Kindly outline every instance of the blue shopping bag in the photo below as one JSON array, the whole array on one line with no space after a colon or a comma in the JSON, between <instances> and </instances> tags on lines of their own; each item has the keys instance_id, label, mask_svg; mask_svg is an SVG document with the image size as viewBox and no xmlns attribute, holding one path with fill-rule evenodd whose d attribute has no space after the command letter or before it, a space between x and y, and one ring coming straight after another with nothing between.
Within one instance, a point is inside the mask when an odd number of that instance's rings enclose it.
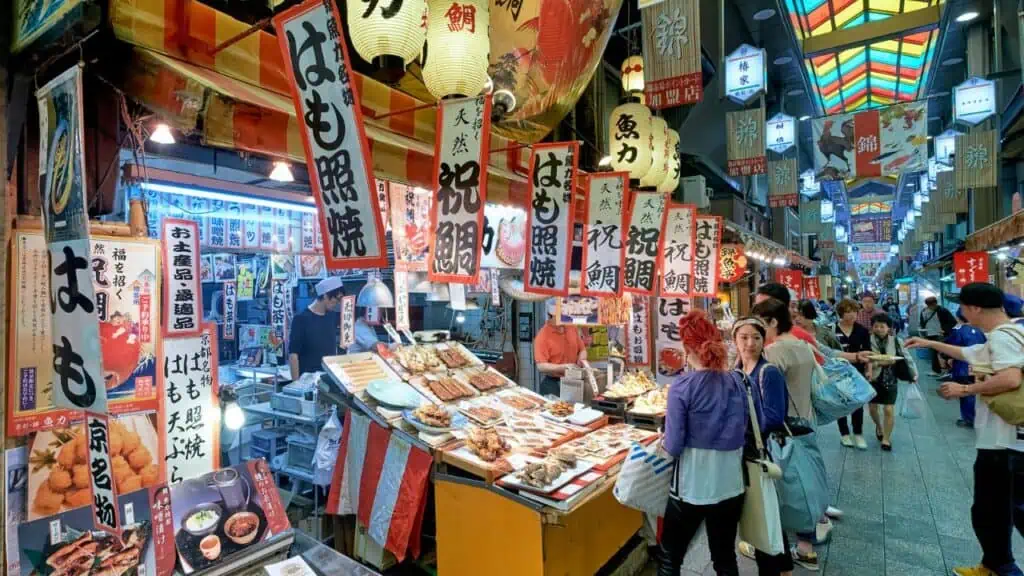
<instances>
[{"instance_id":1,"label":"blue shopping bag","mask_svg":"<svg viewBox=\"0 0 1024 576\"><path fill-rule=\"evenodd\" d=\"M819 518L823 516L830 502L827 474L817 441L816 433L812 432L798 436L773 437L769 442L769 450L773 460L781 466L783 471L783 478L775 483L779 495L781 524L785 530L801 533L815 532Z\"/></svg>"},{"instance_id":2,"label":"blue shopping bag","mask_svg":"<svg viewBox=\"0 0 1024 576\"><path fill-rule=\"evenodd\" d=\"M876 391L858 370L847 360L837 357L828 357L822 367L822 374L816 377L816 381L812 387L812 404L815 412L816 422L819 426L830 423L838 419L849 415L875 397Z\"/></svg>"}]
</instances>

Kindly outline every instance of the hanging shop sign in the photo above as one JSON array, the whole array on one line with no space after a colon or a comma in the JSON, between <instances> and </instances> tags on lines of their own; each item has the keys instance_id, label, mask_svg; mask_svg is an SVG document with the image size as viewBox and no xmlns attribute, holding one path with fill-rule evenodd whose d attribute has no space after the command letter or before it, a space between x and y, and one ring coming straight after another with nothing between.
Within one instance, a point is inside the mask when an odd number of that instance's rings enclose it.
<instances>
[{"instance_id":1,"label":"hanging shop sign","mask_svg":"<svg viewBox=\"0 0 1024 576\"><path fill-rule=\"evenodd\" d=\"M234 341L237 318L237 287L235 281L227 281L222 284L223 300L222 339L226 341Z\"/></svg>"},{"instance_id":2,"label":"hanging shop sign","mask_svg":"<svg viewBox=\"0 0 1024 576\"><path fill-rule=\"evenodd\" d=\"M608 143L611 159L610 164L613 171L624 171L629 173L631 179L638 180L647 174L652 167L653 153L651 144L653 136L653 120L650 110L644 105L634 102L628 102L618 106L613 110L609 120L609 134Z\"/></svg>"},{"instance_id":3,"label":"hanging shop sign","mask_svg":"<svg viewBox=\"0 0 1024 576\"><path fill-rule=\"evenodd\" d=\"M632 299L631 310L627 327L627 333L628 341L626 359L627 366L634 367L649 367L651 358L650 325L650 297L633 295Z\"/></svg>"},{"instance_id":4,"label":"hanging shop sign","mask_svg":"<svg viewBox=\"0 0 1024 576\"><path fill-rule=\"evenodd\" d=\"M693 259L696 242L696 231L695 220L697 211L695 205L681 205L669 204L664 229L664 239L659 262L661 273L660 294L665 297L689 297L692 290Z\"/></svg>"},{"instance_id":5,"label":"hanging shop sign","mask_svg":"<svg viewBox=\"0 0 1024 576\"><path fill-rule=\"evenodd\" d=\"M568 295L574 213L573 198L576 176L579 144L575 142L561 142L547 144L533 145L530 178L530 202L527 220L526 257L524 290L529 293L563 296Z\"/></svg>"},{"instance_id":6,"label":"hanging shop sign","mask_svg":"<svg viewBox=\"0 0 1024 576\"><path fill-rule=\"evenodd\" d=\"M726 96L735 102L741 104L746 104L763 91L767 84L767 75L765 63L766 53L764 49L758 49L746 44L743 44L726 57ZM760 124L763 125L763 117Z\"/></svg>"},{"instance_id":7,"label":"hanging shop sign","mask_svg":"<svg viewBox=\"0 0 1024 576\"><path fill-rule=\"evenodd\" d=\"M820 300L821 298L819 277L815 276L808 276L803 278L803 293L804 297L814 300Z\"/></svg>"},{"instance_id":8,"label":"hanging shop sign","mask_svg":"<svg viewBox=\"0 0 1024 576\"><path fill-rule=\"evenodd\" d=\"M163 371L164 399L162 430L166 431L165 460L168 481L173 484L188 478L196 478L219 468L220 452L219 434L220 426L220 414L218 392L216 326L206 322L198 335L164 338L161 365Z\"/></svg>"},{"instance_id":9,"label":"hanging shop sign","mask_svg":"<svg viewBox=\"0 0 1024 576\"><path fill-rule=\"evenodd\" d=\"M796 158L787 158L787 159L767 161L767 171L769 194L769 206L773 208L789 206L798 208L799 202L799 184L798 163Z\"/></svg>"},{"instance_id":10,"label":"hanging shop sign","mask_svg":"<svg viewBox=\"0 0 1024 576\"><path fill-rule=\"evenodd\" d=\"M391 182L389 189L391 212L391 221L396 270L423 272L427 270L427 258L429 250L429 241L431 226L431 207L433 203L433 194L428 190Z\"/></svg>"},{"instance_id":11,"label":"hanging shop sign","mask_svg":"<svg viewBox=\"0 0 1024 576\"><path fill-rule=\"evenodd\" d=\"M47 2L40 0L14 0L13 5L8 4L8 13L13 19L11 46L11 54L16 53L22 50L47 33L60 25L61 21L69 16L71 12L82 4L82 0L51 0Z\"/></svg>"},{"instance_id":12,"label":"hanging shop sign","mask_svg":"<svg viewBox=\"0 0 1024 576\"><path fill-rule=\"evenodd\" d=\"M478 279L481 263L481 243L486 197L486 175L481 168L487 166L490 137L490 121L491 99L489 94L474 98L442 101L437 112L437 137L435 147L435 194L431 212L431 225L428 277L431 281L474 284Z\"/></svg>"},{"instance_id":13,"label":"hanging shop sign","mask_svg":"<svg viewBox=\"0 0 1024 576\"><path fill-rule=\"evenodd\" d=\"M44 198L43 215L46 241L50 244L86 239L88 235L88 221L85 180L84 128L82 124L82 102L81 67L73 66L36 91L39 116L40 147L39 152L39 179ZM89 254L81 254L87 259Z\"/></svg>"},{"instance_id":14,"label":"hanging shop sign","mask_svg":"<svg viewBox=\"0 0 1024 576\"><path fill-rule=\"evenodd\" d=\"M672 384L677 375L685 368L685 356L683 352L679 330L680 320L690 311L691 305L690 300L681 298L668 298L662 297L658 299L657 318L655 326L655 340L656 382L660 385L668 385Z\"/></svg>"},{"instance_id":15,"label":"hanging shop sign","mask_svg":"<svg viewBox=\"0 0 1024 576\"><path fill-rule=\"evenodd\" d=\"M934 137L933 142L935 150L935 162L951 168L953 164L956 147L956 138L961 134L953 129L948 129L939 135ZM930 164L929 169L929 176L932 176L932 167Z\"/></svg>"},{"instance_id":16,"label":"hanging shop sign","mask_svg":"<svg viewBox=\"0 0 1024 576\"><path fill-rule=\"evenodd\" d=\"M966 285L973 282L989 282L989 256L985 251L971 252L962 252L955 252L953 256L953 266L955 273L955 281L958 288L961 288Z\"/></svg>"},{"instance_id":17,"label":"hanging shop sign","mask_svg":"<svg viewBox=\"0 0 1024 576\"><path fill-rule=\"evenodd\" d=\"M696 237L692 296L715 296L717 292L717 282L719 261L718 257L723 225L721 216L697 216L696 221Z\"/></svg>"},{"instance_id":18,"label":"hanging shop sign","mask_svg":"<svg viewBox=\"0 0 1024 576\"><path fill-rule=\"evenodd\" d=\"M953 88L953 109L955 121L961 121L973 126L977 125L992 116L996 113L996 81L976 77L972 77Z\"/></svg>"},{"instance_id":19,"label":"hanging shop sign","mask_svg":"<svg viewBox=\"0 0 1024 576\"><path fill-rule=\"evenodd\" d=\"M292 89L297 118L304 119L301 132L311 184L317 204L326 261L328 269L382 268L387 266L383 224L376 195L368 143L366 139L358 89L351 81L352 70L336 7L318 0L309 0L276 16L273 21Z\"/></svg>"},{"instance_id":20,"label":"hanging shop sign","mask_svg":"<svg viewBox=\"0 0 1024 576\"><path fill-rule=\"evenodd\" d=\"M921 171L927 169L927 101L899 104L852 114L833 115L813 120L814 155L815 175L818 180L846 180Z\"/></svg>"},{"instance_id":21,"label":"hanging shop sign","mask_svg":"<svg viewBox=\"0 0 1024 576\"><path fill-rule=\"evenodd\" d=\"M937 211L946 223L956 224L956 214L967 213L969 209L968 203L967 192L957 188L955 171L944 171L937 174L937 189L932 195L933 202L936 206Z\"/></svg>"},{"instance_id":22,"label":"hanging shop sign","mask_svg":"<svg viewBox=\"0 0 1024 576\"><path fill-rule=\"evenodd\" d=\"M728 168L728 175L733 176L746 176L766 173L767 165L765 150L764 127L764 107L758 107L753 109L727 112L726 117Z\"/></svg>"},{"instance_id":23,"label":"hanging shop sign","mask_svg":"<svg viewBox=\"0 0 1024 576\"><path fill-rule=\"evenodd\" d=\"M410 330L409 307L408 276L408 272L395 270L394 275L395 297L395 319L397 330Z\"/></svg>"},{"instance_id":24,"label":"hanging shop sign","mask_svg":"<svg viewBox=\"0 0 1024 576\"><path fill-rule=\"evenodd\" d=\"M581 294L592 296L622 295L623 270L625 266L624 233L628 223L624 200L628 197L628 172L593 174L587 177L585 191L582 268Z\"/></svg>"},{"instance_id":25,"label":"hanging shop sign","mask_svg":"<svg viewBox=\"0 0 1024 576\"><path fill-rule=\"evenodd\" d=\"M765 129L765 139L768 149L780 154L784 153L795 144L796 136L796 122L794 117L781 113L777 113L772 118L767 121Z\"/></svg>"},{"instance_id":26,"label":"hanging shop sign","mask_svg":"<svg viewBox=\"0 0 1024 576\"><path fill-rule=\"evenodd\" d=\"M792 299L798 299L802 297L803 293L803 287L804 279L803 274L800 270L782 269L776 269L775 276L776 281L786 287L790 292Z\"/></svg>"},{"instance_id":27,"label":"hanging shop sign","mask_svg":"<svg viewBox=\"0 0 1024 576\"><path fill-rule=\"evenodd\" d=\"M665 195L657 192L638 192L631 194L629 228L626 235L624 275L624 290L631 293L649 296L654 295L657 275L657 261L662 249L662 234L667 216Z\"/></svg>"},{"instance_id":28,"label":"hanging shop sign","mask_svg":"<svg viewBox=\"0 0 1024 576\"><path fill-rule=\"evenodd\" d=\"M88 447L89 464L88 464L92 493L91 507L93 512L93 523L95 528L117 534L119 526L114 489L114 474L111 464L109 449L110 442L107 417L89 412L86 419L86 440Z\"/></svg>"},{"instance_id":29,"label":"hanging shop sign","mask_svg":"<svg viewBox=\"0 0 1024 576\"><path fill-rule=\"evenodd\" d=\"M177 219L165 219L162 224L162 238L164 271L164 300L166 304L164 318L164 336L180 336L199 334L202 315L202 292L198 273L199 243L197 226L195 222Z\"/></svg>"},{"instance_id":30,"label":"hanging shop sign","mask_svg":"<svg viewBox=\"0 0 1024 576\"><path fill-rule=\"evenodd\" d=\"M956 150L955 161L956 188L964 191L985 188L993 188L997 186L999 141L996 129L986 131L977 131L957 136L955 146Z\"/></svg>"},{"instance_id":31,"label":"hanging shop sign","mask_svg":"<svg viewBox=\"0 0 1024 576\"><path fill-rule=\"evenodd\" d=\"M742 244L725 244L721 246L719 260L719 282L732 283L738 281L745 274L747 266L747 259L744 253L744 248Z\"/></svg>"},{"instance_id":32,"label":"hanging shop sign","mask_svg":"<svg viewBox=\"0 0 1024 576\"><path fill-rule=\"evenodd\" d=\"M354 295L343 297L341 305L340 332L340 348L347 348L355 343L355 311L356 297Z\"/></svg>"},{"instance_id":33,"label":"hanging shop sign","mask_svg":"<svg viewBox=\"0 0 1024 576\"><path fill-rule=\"evenodd\" d=\"M701 58L700 3L689 0L664 0L659 2L652 2L641 10L643 30L644 93L647 105L656 110L700 102L703 97L703 87Z\"/></svg>"},{"instance_id":34,"label":"hanging shop sign","mask_svg":"<svg viewBox=\"0 0 1024 576\"><path fill-rule=\"evenodd\" d=\"M681 158L679 148L680 137L678 131L669 129L668 154L668 168L667 175L658 186L657 191L671 195L679 188L681 173Z\"/></svg>"},{"instance_id":35,"label":"hanging shop sign","mask_svg":"<svg viewBox=\"0 0 1024 576\"><path fill-rule=\"evenodd\" d=\"M800 228L800 232L804 234L817 234L823 228L822 221L822 217L821 200L814 200L805 202L799 206ZM795 251L801 251L799 248Z\"/></svg>"},{"instance_id":36,"label":"hanging shop sign","mask_svg":"<svg viewBox=\"0 0 1024 576\"><path fill-rule=\"evenodd\" d=\"M275 344L280 343L280 346L275 346L274 352L279 354L283 352L283 343L288 341L288 332L289 324L288 320L289 312L288 301L289 299L287 294L290 290L287 280L272 280L271 284L270 305L271 303L270 312L271 325L276 336L274 340Z\"/></svg>"},{"instance_id":37,"label":"hanging shop sign","mask_svg":"<svg viewBox=\"0 0 1024 576\"><path fill-rule=\"evenodd\" d=\"M523 270L525 258L526 211L519 207L508 206L488 203L485 207L484 227L482 241L482 267L486 269L514 269Z\"/></svg>"}]
</instances>

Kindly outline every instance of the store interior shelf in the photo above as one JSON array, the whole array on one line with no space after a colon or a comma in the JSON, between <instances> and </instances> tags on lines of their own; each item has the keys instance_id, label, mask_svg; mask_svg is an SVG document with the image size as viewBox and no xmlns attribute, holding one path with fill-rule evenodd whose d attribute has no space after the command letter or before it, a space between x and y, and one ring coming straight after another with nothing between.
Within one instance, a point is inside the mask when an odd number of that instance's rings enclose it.
<instances>
[{"instance_id":1,"label":"store interior shelf","mask_svg":"<svg viewBox=\"0 0 1024 576\"><path fill-rule=\"evenodd\" d=\"M314 417L295 414L274 410L271 407L269 401L260 403L242 406L245 411L269 418L277 418L283 420L289 420L295 422L304 424L315 425L327 415L324 412Z\"/></svg>"}]
</instances>

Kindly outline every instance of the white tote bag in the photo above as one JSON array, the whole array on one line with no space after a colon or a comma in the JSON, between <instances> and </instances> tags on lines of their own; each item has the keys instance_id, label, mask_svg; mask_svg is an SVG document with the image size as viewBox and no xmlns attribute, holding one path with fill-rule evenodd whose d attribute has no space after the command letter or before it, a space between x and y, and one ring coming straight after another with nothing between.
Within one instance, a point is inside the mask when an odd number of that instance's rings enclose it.
<instances>
[{"instance_id":1,"label":"white tote bag","mask_svg":"<svg viewBox=\"0 0 1024 576\"><path fill-rule=\"evenodd\" d=\"M675 460L655 446L647 447L635 442L626 457L618 476L613 491L615 498L625 506L660 516L664 514L669 496L669 487Z\"/></svg>"},{"instance_id":2,"label":"white tote bag","mask_svg":"<svg viewBox=\"0 0 1024 576\"><path fill-rule=\"evenodd\" d=\"M745 374L741 373L746 390L751 424L753 430L758 456L757 460L744 460L748 483L738 531L739 537L764 553L775 555L780 554L784 551L783 536L778 496L775 483L775 478L781 477L781 469L771 461L763 444L749 380Z\"/></svg>"}]
</instances>

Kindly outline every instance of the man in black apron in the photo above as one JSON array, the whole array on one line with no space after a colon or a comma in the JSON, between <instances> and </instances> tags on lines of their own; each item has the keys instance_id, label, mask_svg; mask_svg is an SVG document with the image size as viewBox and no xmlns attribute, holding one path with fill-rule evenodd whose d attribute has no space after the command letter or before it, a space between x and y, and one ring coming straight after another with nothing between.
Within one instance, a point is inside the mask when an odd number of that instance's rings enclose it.
<instances>
[{"instance_id":1,"label":"man in black apron","mask_svg":"<svg viewBox=\"0 0 1024 576\"><path fill-rule=\"evenodd\" d=\"M550 298L546 306L548 318L546 323L541 329L534 340L534 357L538 370L543 375L537 392L543 395L551 394L558 397L560 393L560 380L568 367L580 365L587 359L586 349L576 327L569 325L557 325L555 319L555 298Z\"/></svg>"}]
</instances>

